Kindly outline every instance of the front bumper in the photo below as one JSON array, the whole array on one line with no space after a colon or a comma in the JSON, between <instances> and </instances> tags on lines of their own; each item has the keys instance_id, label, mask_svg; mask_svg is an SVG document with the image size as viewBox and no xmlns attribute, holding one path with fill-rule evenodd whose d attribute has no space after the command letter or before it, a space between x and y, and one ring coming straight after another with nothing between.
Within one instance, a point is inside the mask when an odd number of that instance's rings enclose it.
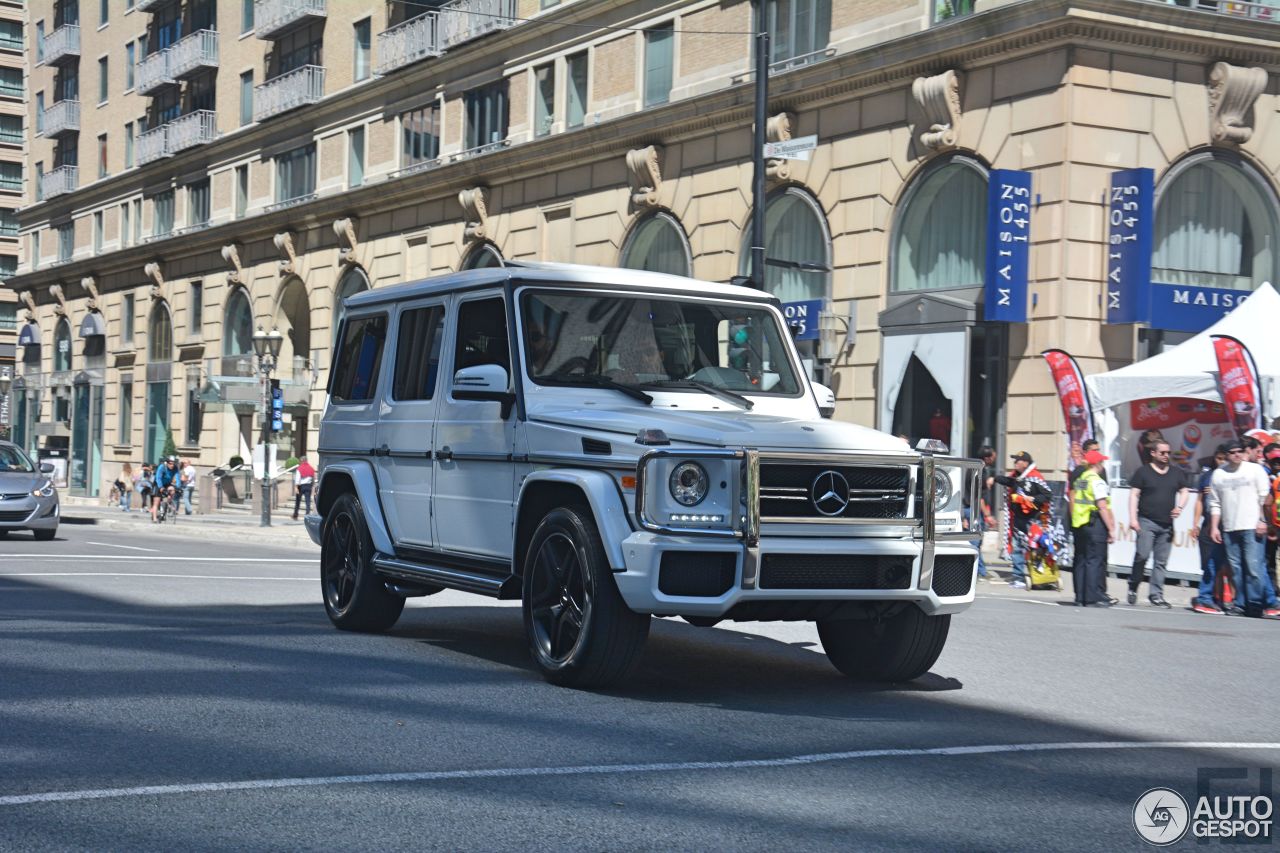
<instances>
[{"instance_id":1,"label":"front bumper","mask_svg":"<svg viewBox=\"0 0 1280 853\"><path fill-rule=\"evenodd\" d=\"M930 615L956 614L974 602L977 549L968 542L934 542L931 557L921 540L908 539L846 538L762 538L754 549L733 541L715 541L700 537L683 537L640 531L625 539L623 550L626 570L614 573L618 588L628 607L637 612L668 616L722 617L740 603L768 601L909 601ZM855 557L902 557L911 559L910 582L893 589L793 589L761 588L752 581L764 556L769 555L838 555ZM735 569L732 585L724 593L713 596L686 596L665 594L660 588L660 574L664 553L733 554ZM921 570L945 556L970 558L969 581L962 595L939 595L928 574L921 584Z\"/></svg>"},{"instance_id":2,"label":"front bumper","mask_svg":"<svg viewBox=\"0 0 1280 853\"><path fill-rule=\"evenodd\" d=\"M0 501L0 530L42 530L57 529L60 521L60 505L56 495L52 497L40 498L32 496L17 500Z\"/></svg>"}]
</instances>

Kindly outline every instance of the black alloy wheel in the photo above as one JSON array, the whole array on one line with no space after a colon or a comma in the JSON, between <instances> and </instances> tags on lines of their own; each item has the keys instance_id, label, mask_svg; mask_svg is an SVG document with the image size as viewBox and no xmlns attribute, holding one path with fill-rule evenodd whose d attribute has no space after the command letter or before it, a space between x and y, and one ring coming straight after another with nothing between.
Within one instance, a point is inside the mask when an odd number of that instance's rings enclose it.
<instances>
[{"instance_id":1,"label":"black alloy wheel","mask_svg":"<svg viewBox=\"0 0 1280 853\"><path fill-rule=\"evenodd\" d=\"M593 607L594 592L590 577L584 570L575 544L565 532L556 531L543 540L534 559L531 589L531 606L534 640L542 656L557 666L563 666L584 639L584 627Z\"/></svg>"},{"instance_id":2,"label":"black alloy wheel","mask_svg":"<svg viewBox=\"0 0 1280 853\"><path fill-rule=\"evenodd\" d=\"M404 599L389 592L372 567L373 549L360 502L355 494L349 492L340 496L326 517L322 534L321 565L322 590L326 611L335 626L344 630L379 632L387 630L397 621L404 607Z\"/></svg>"}]
</instances>

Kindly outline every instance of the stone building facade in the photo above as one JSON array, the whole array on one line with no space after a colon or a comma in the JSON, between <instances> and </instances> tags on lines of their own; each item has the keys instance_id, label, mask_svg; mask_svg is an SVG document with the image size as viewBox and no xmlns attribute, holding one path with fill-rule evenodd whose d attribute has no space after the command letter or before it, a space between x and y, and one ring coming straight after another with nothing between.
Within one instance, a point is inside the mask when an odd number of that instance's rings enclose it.
<instances>
[{"instance_id":1,"label":"stone building facade","mask_svg":"<svg viewBox=\"0 0 1280 853\"><path fill-rule=\"evenodd\" d=\"M18 210L24 201L24 151L27 135L24 130L25 104L24 12L22 3L15 0L0 0L0 282L16 275L19 261L19 239ZM0 287L0 377L13 377L18 311L17 294ZM0 436L5 434L11 416L9 395L0 394Z\"/></svg>"},{"instance_id":2,"label":"stone building facade","mask_svg":"<svg viewBox=\"0 0 1280 853\"><path fill-rule=\"evenodd\" d=\"M65 433L73 461L72 491L101 494L121 461L156 457L167 439L206 470L248 452L259 434L251 335L256 327L281 329L286 449L312 451L342 298L360 290L510 258L637 266L722 281L745 272L751 211L753 6L743 0L668 2L465 0L419 8L273 0L248 4L136 0L132 10L82 30L76 57L32 64L31 91L67 94L67 67L78 62L82 97L77 126L33 140L28 160L44 191L20 216L27 261L9 285L32 304L20 366L27 446ZM814 306L826 335L800 344L813 374L836 389L838 417L917 437L938 432L966 453L983 443L1035 453L1050 472L1063 454L1061 414L1040 351L1062 346L1089 372L1130 362L1190 331L1105 322L1109 187L1117 170L1151 168L1156 186L1153 267L1178 285L1248 290L1277 277L1280 23L1262 5L1221 4L1202 10L1138 0L1081 0L964 4L904 0L764 2L773 33L769 138L817 137L809 160L769 160L766 286L785 302ZM985 250L992 169L1030 173L1026 322L987 321ZM60 3L36 0L29 19L58 24Z\"/></svg>"}]
</instances>

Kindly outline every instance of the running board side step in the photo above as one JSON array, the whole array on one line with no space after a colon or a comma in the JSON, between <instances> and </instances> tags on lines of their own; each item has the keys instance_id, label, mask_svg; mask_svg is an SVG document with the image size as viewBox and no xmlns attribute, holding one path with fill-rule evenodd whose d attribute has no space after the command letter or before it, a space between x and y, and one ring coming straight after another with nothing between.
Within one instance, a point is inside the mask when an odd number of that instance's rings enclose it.
<instances>
[{"instance_id":1,"label":"running board side step","mask_svg":"<svg viewBox=\"0 0 1280 853\"><path fill-rule=\"evenodd\" d=\"M464 569L413 562L379 553L373 557L373 566L378 573L387 578L418 584L434 585L501 599L518 599L520 595L520 579L512 575L502 577Z\"/></svg>"}]
</instances>

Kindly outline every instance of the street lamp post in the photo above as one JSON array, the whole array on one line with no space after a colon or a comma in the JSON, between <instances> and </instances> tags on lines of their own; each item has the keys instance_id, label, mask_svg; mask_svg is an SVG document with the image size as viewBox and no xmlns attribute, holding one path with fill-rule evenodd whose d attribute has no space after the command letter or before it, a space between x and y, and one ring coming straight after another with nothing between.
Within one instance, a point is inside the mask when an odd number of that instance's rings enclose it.
<instances>
[{"instance_id":1,"label":"street lamp post","mask_svg":"<svg viewBox=\"0 0 1280 853\"><path fill-rule=\"evenodd\" d=\"M282 334L276 328L267 334L260 325L252 339L262 383L263 423L262 427L263 465L261 487L261 502L260 527L271 527L271 514L270 499L271 479L269 451L272 421L271 391L270 376L276 367L283 340Z\"/></svg>"}]
</instances>

